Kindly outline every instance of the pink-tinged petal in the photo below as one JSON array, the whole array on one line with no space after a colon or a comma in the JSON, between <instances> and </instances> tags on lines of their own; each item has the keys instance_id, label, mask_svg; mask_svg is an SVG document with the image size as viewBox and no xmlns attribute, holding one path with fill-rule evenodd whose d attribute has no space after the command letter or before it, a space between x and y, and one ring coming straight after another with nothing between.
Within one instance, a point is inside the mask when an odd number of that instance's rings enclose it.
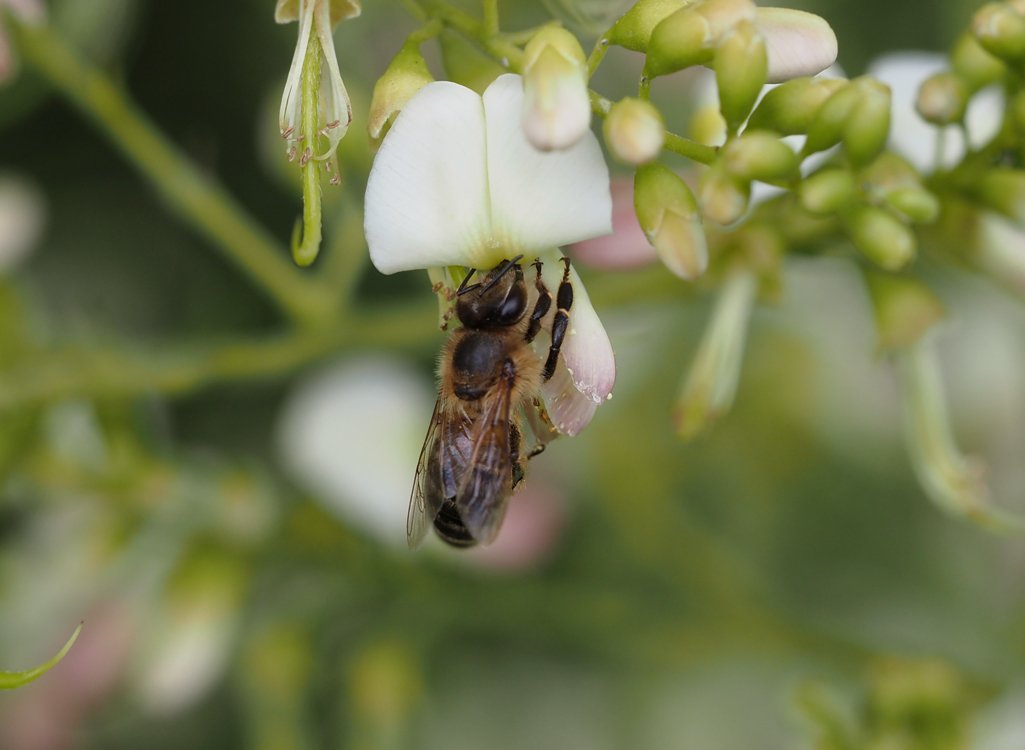
<instances>
[{"instance_id":1,"label":"pink-tinged petal","mask_svg":"<svg viewBox=\"0 0 1025 750\"><path fill-rule=\"evenodd\" d=\"M570 325L563 343L559 363L554 376L543 388L545 403L554 424L561 434L574 435L588 424L599 405L610 399L616 376L615 356L608 336L589 299L581 279L571 266L570 277L574 294L570 317ZM546 285L554 291L561 280L563 266L552 253L545 261L543 274Z\"/></svg>"},{"instance_id":2,"label":"pink-tinged petal","mask_svg":"<svg viewBox=\"0 0 1025 750\"><path fill-rule=\"evenodd\" d=\"M372 261L382 273L449 265L491 267L494 250L490 246L489 196L486 159L484 110L480 96L466 87L441 80L424 86L405 106L382 143L369 177L366 194L364 227Z\"/></svg>"},{"instance_id":3,"label":"pink-tinged petal","mask_svg":"<svg viewBox=\"0 0 1025 750\"><path fill-rule=\"evenodd\" d=\"M587 265L608 270L628 269L649 265L657 260L657 254L646 238L635 213L633 202L633 181L630 177L618 176L612 179L611 192L613 210L612 217L613 234L574 243L570 249L573 258Z\"/></svg>"},{"instance_id":4,"label":"pink-tinged petal","mask_svg":"<svg viewBox=\"0 0 1025 750\"><path fill-rule=\"evenodd\" d=\"M597 410L598 404L577 390L565 365L561 361L552 379L543 385L542 392L545 405L551 419L557 430L564 435L573 436L579 433L591 420Z\"/></svg>"},{"instance_id":5,"label":"pink-tinged petal","mask_svg":"<svg viewBox=\"0 0 1025 750\"><path fill-rule=\"evenodd\" d=\"M496 79L483 94L487 132L487 149L493 232L496 243L507 255L497 255L498 260L515 252L532 253L610 233L612 208L609 186L609 174L598 141L590 130L575 145L563 151L540 152L528 143L520 125L523 93L521 76L507 74Z\"/></svg>"},{"instance_id":6,"label":"pink-tinged petal","mask_svg":"<svg viewBox=\"0 0 1025 750\"><path fill-rule=\"evenodd\" d=\"M773 83L782 82L796 77L815 75L827 68L835 62L838 50L837 40L834 31L824 19L812 13L782 8L759 8L757 12L757 24L765 39L768 59L768 82Z\"/></svg>"}]
</instances>

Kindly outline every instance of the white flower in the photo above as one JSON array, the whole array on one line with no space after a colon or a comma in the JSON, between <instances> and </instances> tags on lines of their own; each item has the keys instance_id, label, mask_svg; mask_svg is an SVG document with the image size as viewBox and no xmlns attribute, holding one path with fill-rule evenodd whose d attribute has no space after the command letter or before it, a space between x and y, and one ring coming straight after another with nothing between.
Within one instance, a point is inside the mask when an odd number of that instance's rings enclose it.
<instances>
[{"instance_id":1,"label":"white flower","mask_svg":"<svg viewBox=\"0 0 1025 750\"><path fill-rule=\"evenodd\" d=\"M284 461L294 476L338 517L397 547L406 547L405 522L411 477L428 425L425 416L430 413L433 397L426 383L403 362L378 357L327 365L300 382L285 404L278 429L278 442Z\"/></svg>"},{"instance_id":2,"label":"white flower","mask_svg":"<svg viewBox=\"0 0 1025 750\"><path fill-rule=\"evenodd\" d=\"M0 176L0 274L18 264L37 244L43 227L45 216L45 206L42 198L38 192L18 178Z\"/></svg>"},{"instance_id":3,"label":"white flower","mask_svg":"<svg viewBox=\"0 0 1025 750\"><path fill-rule=\"evenodd\" d=\"M922 52L901 52L887 55L877 59L869 66L868 73L889 86L892 92L890 147L905 157L920 170L927 171L956 164L965 154L965 141L962 129L956 126L936 127L924 121L915 108L919 86L931 75L949 69L949 60L946 55ZM977 148L987 143L996 135L1001 123L1003 97L997 88L988 88L972 97L965 118L965 129L969 135L969 147ZM938 138L942 138L941 153L938 149Z\"/></svg>"},{"instance_id":4,"label":"white flower","mask_svg":"<svg viewBox=\"0 0 1025 750\"><path fill-rule=\"evenodd\" d=\"M300 32L280 105L279 122L281 133L288 143L290 151L305 140L302 158L329 159L348 128L352 118L350 102L339 69L332 36L332 27L341 21L359 16L361 12L361 0L278 0L275 12L275 21L282 24L298 20ZM322 73L315 132L309 133L303 132L302 105L302 74L312 36L320 47L321 62L327 64L327 76ZM318 141L322 135L327 141L327 147L320 151Z\"/></svg>"},{"instance_id":5,"label":"white flower","mask_svg":"<svg viewBox=\"0 0 1025 750\"><path fill-rule=\"evenodd\" d=\"M383 273L457 265L487 270L519 253L545 261L547 283L554 293L560 271L557 247L611 232L611 202L608 171L595 136L589 132L568 150L541 153L528 143L519 124L524 90L520 76L503 74L481 95L451 82L429 83L409 101L383 142L368 180L365 205L365 232L373 263ZM586 424L598 404L610 397L616 367L609 340L574 269L570 271L575 293L570 328L555 377L546 385L545 395L552 418L563 433L574 434Z\"/></svg>"}]
</instances>

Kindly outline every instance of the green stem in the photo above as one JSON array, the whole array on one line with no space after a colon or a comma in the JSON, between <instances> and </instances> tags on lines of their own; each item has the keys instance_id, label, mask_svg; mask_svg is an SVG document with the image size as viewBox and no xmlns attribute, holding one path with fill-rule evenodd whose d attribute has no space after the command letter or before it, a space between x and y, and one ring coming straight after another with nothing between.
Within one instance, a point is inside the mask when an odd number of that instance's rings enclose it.
<instances>
[{"instance_id":1,"label":"green stem","mask_svg":"<svg viewBox=\"0 0 1025 750\"><path fill-rule=\"evenodd\" d=\"M0 373L0 411L45 403L68 397L135 396L154 393L183 394L216 382L277 377L344 347L372 346L382 348L437 344L429 334L434 318L433 300L424 299L423 303L413 306L364 312L337 325L305 329L274 337L215 346L179 347L175 352L163 347L152 350L137 348L102 349L95 347L57 352L46 356L42 361L29 362Z\"/></svg>"},{"instance_id":2,"label":"green stem","mask_svg":"<svg viewBox=\"0 0 1025 750\"><path fill-rule=\"evenodd\" d=\"M173 212L195 227L272 297L289 316L298 321L308 322L326 317L333 304L331 297L295 270L283 250L222 188L195 168L184 154L173 146L144 115L131 104L122 91L98 70L81 59L46 26L27 26L10 17L9 22L24 60L35 67L63 95L97 125L158 192Z\"/></svg>"},{"instance_id":3,"label":"green stem","mask_svg":"<svg viewBox=\"0 0 1025 750\"><path fill-rule=\"evenodd\" d=\"M493 37L499 34L500 26L498 4L498 0L483 0L483 31L489 37Z\"/></svg>"},{"instance_id":4,"label":"green stem","mask_svg":"<svg viewBox=\"0 0 1025 750\"><path fill-rule=\"evenodd\" d=\"M321 217L321 195L319 162L314 158L318 143L319 94L321 78L320 46L315 38L315 20L310 29L311 38L303 65L301 84L301 104L302 108L300 128L302 150L299 159L302 176L303 210L301 237L298 244L293 237L292 252L295 263L300 266L309 266L318 255L322 238Z\"/></svg>"},{"instance_id":5,"label":"green stem","mask_svg":"<svg viewBox=\"0 0 1025 750\"><path fill-rule=\"evenodd\" d=\"M590 54L587 62L588 68L588 79L594 76L595 73L605 56L609 47L609 39L603 35L596 41L595 45Z\"/></svg>"}]
</instances>

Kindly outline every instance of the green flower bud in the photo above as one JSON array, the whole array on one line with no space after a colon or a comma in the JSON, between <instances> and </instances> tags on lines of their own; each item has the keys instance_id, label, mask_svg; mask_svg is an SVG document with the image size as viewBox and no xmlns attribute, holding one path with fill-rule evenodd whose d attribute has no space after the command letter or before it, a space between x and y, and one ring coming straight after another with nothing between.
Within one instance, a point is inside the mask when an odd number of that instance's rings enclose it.
<instances>
[{"instance_id":1,"label":"green flower bud","mask_svg":"<svg viewBox=\"0 0 1025 750\"><path fill-rule=\"evenodd\" d=\"M419 48L419 43L410 41L405 43L374 87L369 114L368 131L372 141L379 141L396 116L414 94L433 79Z\"/></svg>"},{"instance_id":2,"label":"green flower bud","mask_svg":"<svg viewBox=\"0 0 1025 750\"><path fill-rule=\"evenodd\" d=\"M826 168L804 179L798 187L798 198L803 208L813 214L822 215L833 214L847 206L855 196L855 183L853 175L848 170L835 168Z\"/></svg>"},{"instance_id":3,"label":"green flower bud","mask_svg":"<svg viewBox=\"0 0 1025 750\"><path fill-rule=\"evenodd\" d=\"M731 131L735 132L749 115L767 79L768 65L765 41L753 22L742 20L723 34L715 50L714 64L721 111Z\"/></svg>"},{"instance_id":4,"label":"green flower bud","mask_svg":"<svg viewBox=\"0 0 1025 750\"><path fill-rule=\"evenodd\" d=\"M951 53L951 63L953 71L965 82L971 92L976 91L998 81L1003 77L1007 70L1003 63L984 49L971 33L964 33L957 41Z\"/></svg>"},{"instance_id":5,"label":"green flower bud","mask_svg":"<svg viewBox=\"0 0 1025 750\"><path fill-rule=\"evenodd\" d=\"M916 242L913 233L901 220L885 209L865 204L853 209L846 217L847 230L852 242L861 253L877 265L889 271L895 271L905 266L915 256Z\"/></svg>"},{"instance_id":6,"label":"green flower bud","mask_svg":"<svg viewBox=\"0 0 1025 750\"><path fill-rule=\"evenodd\" d=\"M691 8L687 7L677 11L658 24L652 32L648 46L644 74L651 78L674 72L691 66L710 62L713 57L715 38L710 24L706 18Z\"/></svg>"},{"instance_id":7,"label":"green flower bud","mask_svg":"<svg viewBox=\"0 0 1025 750\"><path fill-rule=\"evenodd\" d=\"M702 227L701 214L691 190L681 178L661 163L653 162L640 167L636 172L634 186L634 207L639 222L648 240L656 249L662 262L676 275L687 280L696 278L704 272L708 263L707 243Z\"/></svg>"},{"instance_id":8,"label":"green flower bud","mask_svg":"<svg viewBox=\"0 0 1025 750\"><path fill-rule=\"evenodd\" d=\"M885 146L889 135L891 94L889 87L871 78L863 77L855 83L862 94L843 130L842 141L848 156L855 165L865 165L875 159Z\"/></svg>"},{"instance_id":9,"label":"green flower bud","mask_svg":"<svg viewBox=\"0 0 1025 750\"><path fill-rule=\"evenodd\" d=\"M814 117L824 102L839 89L847 85L847 81L836 79L803 77L791 80L770 90L761 100L751 117L748 124L749 128L772 130L785 135L806 133Z\"/></svg>"},{"instance_id":10,"label":"green flower bud","mask_svg":"<svg viewBox=\"0 0 1025 750\"><path fill-rule=\"evenodd\" d=\"M714 223L724 226L734 223L741 218L747 209L750 197L750 182L730 173L721 162L709 168L702 176L699 188L700 202L704 216Z\"/></svg>"},{"instance_id":11,"label":"green flower bud","mask_svg":"<svg viewBox=\"0 0 1025 750\"><path fill-rule=\"evenodd\" d=\"M773 133L748 130L741 136L729 142L723 149L721 159L726 169L734 175L746 180L757 180L769 182L797 177L799 164L796 154Z\"/></svg>"},{"instance_id":12,"label":"green flower bud","mask_svg":"<svg viewBox=\"0 0 1025 750\"><path fill-rule=\"evenodd\" d=\"M852 82L842 82L841 86L825 100L814 115L807 130L807 138L803 151L805 155L828 149L840 142L844 129L861 97L861 89Z\"/></svg>"},{"instance_id":13,"label":"green flower bud","mask_svg":"<svg viewBox=\"0 0 1025 750\"><path fill-rule=\"evenodd\" d=\"M727 134L727 127L717 104L707 104L698 108L692 116L689 127L690 136L700 143L712 146L720 146L725 142Z\"/></svg>"},{"instance_id":14,"label":"green flower bud","mask_svg":"<svg viewBox=\"0 0 1025 750\"><path fill-rule=\"evenodd\" d=\"M1025 226L1025 171L1012 169L994 169L984 175L977 183L974 191L977 198L985 205L991 209L1005 216L1020 225Z\"/></svg>"},{"instance_id":15,"label":"green flower bud","mask_svg":"<svg viewBox=\"0 0 1025 750\"><path fill-rule=\"evenodd\" d=\"M634 98L626 98L613 105L604 122L603 131L606 142L612 155L621 162L637 165L645 163L657 157L662 148L665 134L664 123L660 112L650 102Z\"/></svg>"},{"instance_id":16,"label":"green flower bud","mask_svg":"<svg viewBox=\"0 0 1025 750\"><path fill-rule=\"evenodd\" d=\"M689 0L640 0L612 26L607 37L610 43L638 52L647 52L650 38L655 27L673 13L689 4Z\"/></svg>"},{"instance_id":17,"label":"green flower bud","mask_svg":"<svg viewBox=\"0 0 1025 750\"><path fill-rule=\"evenodd\" d=\"M1004 60L1019 60L1025 56L1025 18L1007 3L994 2L984 6L975 13L971 25L971 31L980 45L993 55Z\"/></svg>"},{"instance_id":18,"label":"green flower bud","mask_svg":"<svg viewBox=\"0 0 1025 750\"><path fill-rule=\"evenodd\" d=\"M884 198L885 203L912 222L918 224L926 224L933 223L938 217L940 210L940 204L938 198L920 184L900 187L886 194Z\"/></svg>"},{"instance_id":19,"label":"green flower bud","mask_svg":"<svg viewBox=\"0 0 1025 750\"><path fill-rule=\"evenodd\" d=\"M936 296L927 286L913 278L874 271L867 271L865 276L873 308L880 351L893 351L908 347L915 343L936 323L944 317L944 309Z\"/></svg>"},{"instance_id":20,"label":"green flower bud","mask_svg":"<svg viewBox=\"0 0 1025 750\"><path fill-rule=\"evenodd\" d=\"M941 72L931 76L923 82L919 89L916 101L916 109L923 119L937 125L947 125L960 122L964 117L970 92L962 79L952 72Z\"/></svg>"},{"instance_id":21,"label":"green flower bud","mask_svg":"<svg viewBox=\"0 0 1025 750\"><path fill-rule=\"evenodd\" d=\"M1025 91L1019 91L1008 101L1007 110L1011 121L1017 133L1021 136L1025 136Z\"/></svg>"},{"instance_id":22,"label":"green flower bud","mask_svg":"<svg viewBox=\"0 0 1025 750\"><path fill-rule=\"evenodd\" d=\"M758 291L758 281L750 271L737 271L726 280L720 292L709 323L703 335L696 354L673 408L673 420L678 434L684 439L692 439L730 410L734 399L743 361L743 356L751 315Z\"/></svg>"}]
</instances>

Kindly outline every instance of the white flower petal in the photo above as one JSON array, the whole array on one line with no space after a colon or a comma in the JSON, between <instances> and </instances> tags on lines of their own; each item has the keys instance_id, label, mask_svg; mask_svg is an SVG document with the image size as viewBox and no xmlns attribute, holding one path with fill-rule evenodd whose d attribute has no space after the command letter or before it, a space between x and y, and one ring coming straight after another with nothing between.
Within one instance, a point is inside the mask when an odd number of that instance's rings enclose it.
<instances>
[{"instance_id":1,"label":"white flower petal","mask_svg":"<svg viewBox=\"0 0 1025 750\"><path fill-rule=\"evenodd\" d=\"M0 177L0 274L13 267L29 254L38 242L44 224L45 214L45 206L42 196L29 185L16 178Z\"/></svg>"},{"instance_id":2,"label":"white flower petal","mask_svg":"<svg viewBox=\"0 0 1025 750\"><path fill-rule=\"evenodd\" d=\"M449 82L440 81L426 85L406 104L381 146L367 181L364 228L373 264L383 273L448 265L468 265L485 268L496 254L487 247L490 233L484 116L481 98L468 88Z\"/></svg>"},{"instance_id":3,"label":"white flower petal","mask_svg":"<svg viewBox=\"0 0 1025 750\"><path fill-rule=\"evenodd\" d=\"M824 70L835 62L838 50L837 39L832 29L824 19L812 13L782 8L759 8L757 12L757 23L765 39L768 59L768 82L780 82L802 76L814 75Z\"/></svg>"},{"instance_id":4,"label":"white flower petal","mask_svg":"<svg viewBox=\"0 0 1025 750\"><path fill-rule=\"evenodd\" d=\"M530 253L610 233L612 210L608 169L595 135L589 131L573 146L563 151L539 152L528 143L520 125L523 93L521 76L508 74L499 77L484 93L484 105L487 128L487 152L494 238L506 254L493 256L495 262L518 252Z\"/></svg>"},{"instance_id":5,"label":"white flower petal","mask_svg":"<svg viewBox=\"0 0 1025 750\"><path fill-rule=\"evenodd\" d=\"M382 358L369 358L359 361L338 363L325 367L300 383L285 405L278 428L279 445L285 463L297 481L310 490L324 506L344 520L398 547L405 547L405 525L408 500L416 463L428 425L434 398L425 381L401 362Z\"/></svg>"},{"instance_id":6,"label":"white flower petal","mask_svg":"<svg viewBox=\"0 0 1025 750\"><path fill-rule=\"evenodd\" d=\"M553 378L542 386L542 393L546 408L553 423L560 433L570 436L578 434L591 420L599 405L576 389L566 368L560 363Z\"/></svg>"}]
</instances>

